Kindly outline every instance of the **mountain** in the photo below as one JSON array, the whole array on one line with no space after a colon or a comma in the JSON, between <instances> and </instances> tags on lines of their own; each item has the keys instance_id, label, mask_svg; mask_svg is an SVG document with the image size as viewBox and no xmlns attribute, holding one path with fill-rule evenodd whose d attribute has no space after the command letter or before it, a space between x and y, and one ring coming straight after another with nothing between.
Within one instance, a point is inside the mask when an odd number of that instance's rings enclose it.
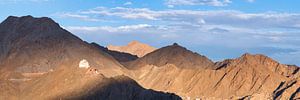
<instances>
[{"instance_id":1,"label":"mountain","mask_svg":"<svg viewBox=\"0 0 300 100\"><path fill-rule=\"evenodd\" d=\"M138 55L136 56L141 57L155 50L156 48L150 46L146 44L141 43L137 41L133 41L129 43L127 44L129 45L123 46L117 46L109 45L106 47L110 50L122 52L127 53L134 55Z\"/></svg>"},{"instance_id":2,"label":"mountain","mask_svg":"<svg viewBox=\"0 0 300 100\"><path fill-rule=\"evenodd\" d=\"M91 43L91 45L92 45L99 49L100 50L109 54L113 57L118 61L122 63L122 62L126 62L136 60L138 57L135 55L134 55L127 53L121 52L110 50L109 49L99 45L96 43Z\"/></svg>"},{"instance_id":3,"label":"mountain","mask_svg":"<svg viewBox=\"0 0 300 100\"><path fill-rule=\"evenodd\" d=\"M83 41L71 33L61 27L51 19L46 17L36 18L29 16L18 17L10 16L0 24L0 99L7 100L34 99L38 100L45 99L124 99L143 99L147 100L152 99L172 99L176 100L181 98L174 94L145 89L130 78L125 76L129 71L116 60L111 55L95 46Z\"/></svg>"},{"instance_id":4,"label":"mountain","mask_svg":"<svg viewBox=\"0 0 300 100\"><path fill-rule=\"evenodd\" d=\"M31 16L18 17L10 16L0 24L0 46L1 44L0 53L0 63L2 71L17 73L22 74L34 74L39 73L41 74L46 73L67 62L79 63L79 61L86 59L92 66L96 66L100 68L110 70L116 73L108 73L105 75L114 75L122 74L120 64L107 54L98 50L94 47L83 41L74 35L67 31L63 29L55 22L51 19L46 17L38 18L34 18ZM8 76L5 78L14 78Z\"/></svg>"},{"instance_id":5,"label":"mountain","mask_svg":"<svg viewBox=\"0 0 300 100\"><path fill-rule=\"evenodd\" d=\"M268 99L279 100L289 100L300 99L300 69L298 66L281 64L269 57L259 54L254 55L247 53L235 59L228 59L218 62L214 62L204 56L189 50L175 43L171 45L157 49L148 46L135 41L130 43L126 46L117 47L119 51L106 48L95 43L87 43L61 27L51 19L46 17L36 18L29 16L18 17L10 16L0 24L0 99L7 100L34 99L38 100L49 99L84 99L100 100L104 99L113 100L117 99L132 100L159 100L202 99L208 100L239 99L268 100ZM138 57L132 54L140 55Z\"/></svg>"},{"instance_id":6,"label":"mountain","mask_svg":"<svg viewBox=\"0 0 300 100\"><path fill-rule=\"evenodd\" d=\"M179 68L200 68L207 69L205 68L213 69L213 67L214 63L211 60L204 56L200 55L185 48L181 46L176 43L172 44L174 45L167 46L154 51L148 54L143 57L136 60L128 63L127 66L130 69L135 69L135 67L140 67L148 65L163 66L167 64L172 64Z\"/></svg>"},{"instance_id":7,"label":"mountain","mask_svg":"<svg viewBox=\"0 0 300 100\"><path fill-rule=\"evenodd\" d=\"M146 55L146 56L130 62L125 65L133 72L131 76L143 86L149 88L161 91L172 92L177 94L186 99L251 99L255 100L268 99L295 99L300 97L299 90L300 86L299 77L299 67L295 66L281 64L266 56L262 55L253 55L247 53L236 59L228 59L221 62L213 62L205 57L190 51L176 44L164 47Z\"/></svg>"}]
</instances>

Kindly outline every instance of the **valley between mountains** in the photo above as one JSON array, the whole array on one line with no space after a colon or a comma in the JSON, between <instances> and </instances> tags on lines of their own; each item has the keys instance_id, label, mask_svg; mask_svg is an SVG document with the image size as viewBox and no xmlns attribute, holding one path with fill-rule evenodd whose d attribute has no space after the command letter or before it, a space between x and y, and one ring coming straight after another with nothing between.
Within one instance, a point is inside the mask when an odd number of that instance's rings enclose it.
<instances>
[{"instance_id":1,"label":"valley between mountains","mask_svg":"<svg viewBox=\"0 0 300 100\"><path fill-rule=\"evenodd\" d=\"M181 45L176 43L160 48L155 48L137 41L133 41L124 46L118 46L110 45L106 47L93 43L89 43L79 38L63 28L51 18L45 17L36 18L31 16L24 16L20 17L10 16L0 24L0 100L59 100L63 99L80 100L183 100L263 100L296 100L300 99L300 68L295 65L288 65L279 63L271 58L261 54L252 54L246 53L237 58L215 62L204 56L189 50Z\"/></svg>"}]
</instances>

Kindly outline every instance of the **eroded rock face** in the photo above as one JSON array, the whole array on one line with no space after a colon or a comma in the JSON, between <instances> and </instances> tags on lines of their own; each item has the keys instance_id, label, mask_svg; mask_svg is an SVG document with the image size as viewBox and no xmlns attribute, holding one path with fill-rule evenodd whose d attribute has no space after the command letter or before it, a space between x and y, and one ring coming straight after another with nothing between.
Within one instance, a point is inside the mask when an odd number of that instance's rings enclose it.
<instances>
[{"instance_id":1,"label":"eroded rock face","mask_svg":"<svg viewBox=\"0 0 300 100\"><path fill-rule=\"evenodd\" d=\"M89 63L86 59L82 59L79 63L79 68L85 68L86 69L90 67Z\"/></svg>"}]
</instances>

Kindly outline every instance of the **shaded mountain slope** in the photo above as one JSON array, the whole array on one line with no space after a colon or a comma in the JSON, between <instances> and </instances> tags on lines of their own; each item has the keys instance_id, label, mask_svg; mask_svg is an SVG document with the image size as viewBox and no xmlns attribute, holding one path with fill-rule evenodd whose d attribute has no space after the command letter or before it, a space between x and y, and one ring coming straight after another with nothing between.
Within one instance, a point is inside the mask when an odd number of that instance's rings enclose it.
<instances>
[{"instance_id":1,"label":"shaded mountain slope","mask_svg":"<svg viewBox=\"0 0 300 100\"><path fill-rule=\"evenodd\" d=\"M176 93L185 99L194 99L198 98L205 99L241 99L250 98L255 100L268 99L272 99L276 97L278 99L283 99L298 98L298 89L300 86L297 78L299 77L299 67L281 64L268 57L261 55L257 55L245 54L238 58L225 60L221 62L216 62L211 67L210 61L191 53L185 54L190 51L176 45L161 48L145 56L127 64L133 73L131 76L143 86L147 88L151 88L157 90ZM198 65L210 65L210 67L198 68L196 64L191 64L191 62L203 62ZM190 62L188 58L194 58ZM187 66L190 68L185 68L180 66ZM280 84L284 84L279 88L278 88ZM186 55L184 56L178 56L179 55ZM292 84L291 82L296 82Z\"/></svg>"},{"instance_id":2,"label":"shaded mountain slope","mask_svg":"<svg viewBox=\"0 0 300 100\"><path fill-rule=\"evenodd\" d=\"M20 90L19 98L26 99L34 99L38 100L45 99L55 99L88 100L116 100L120 99L125 100L179 100L182 99L174 94L159 92L152 90L148 90L143 88L133 80L126 76L117 76L109 78L106 77L102 74L98 72L102 69L98 69L92 66L90 68L86 69L79 68L75 65L71 64L67 66L61 66L55 71L46 74L38 79L30 81L25 85L26 87Z\"/></svg>"},{"instance_id":3,"label":"shaded mountain slope","mask_svg":"<svg viewBox=\"0 0 300 100\"><path fill-rule=\"evenodd\" d=\"M132 55L128 53L121 52L109 50L110 49L101 46L95 43L92 43L90 44L96 47L104 52L108 53L109 54L117 60L117 61L122 62L126 62L136 60L138 57L136 55Z\"/></svg>"},{"instance_id":4,"label":"shaded mountain slope","mask_svg":"<svg viewBox=\"0 0 300 100\"><path fill-rule=\"evenodd\" d=\"M146 44L141 43L137 41L133 41L129 43L127 44L129 45L123 46L118 46L108 45L107 47L109 50L122 52L127 53L134 55L137 55L138 57L142 57L147 54L155 50L156 48L150 46Z\"/></svg>"}]
</instances>

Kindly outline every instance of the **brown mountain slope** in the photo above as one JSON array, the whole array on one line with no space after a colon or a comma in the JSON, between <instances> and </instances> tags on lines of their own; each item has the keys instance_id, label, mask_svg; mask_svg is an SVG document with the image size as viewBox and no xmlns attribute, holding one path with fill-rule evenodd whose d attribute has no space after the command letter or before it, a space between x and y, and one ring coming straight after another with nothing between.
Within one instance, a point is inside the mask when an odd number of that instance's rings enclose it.
<instances>
[{"instance_id":1,"label":"brown mountain slope","mask_svg":"<svg viewBox=\"0 0 300 100\"><path fill-rule=\"evenodd\" d=\"M110 50L122 52L127 53L134 55L138 55L136 56L141 57L155 50L156 48L150 46L146 44L141 43L137 41L133 41L129 43L127 44L129 45L123 46L117 46L109 45L106 47Z\"/></svg>"},{"instance_id":2,"label":"brown mountain slope","mask_svg":"<svg viewBox=\"0 0 300 100\"><path fill-rule=\"evenodd\" d=\"M211 68L212 70L214 63L210 60L204 56L198 54L188 50L185 48L175 43L175 44L168 46L162 48L148 54L143 57L131 62L127 63L127 67L130 69L135 69L135 67L142 67L148 65L163 66L167 64L173 64L177 67L182 68Z\"/></svg>"},{"instance_id":3,"label":"brown mountain slope","mask_svg":"<svg viewBox=\"0 0 300 100\"><path fill-rule=\"evenodd\" d=\"M185 99L193 99L197 98L206 99L237 99L250 98L255 100L268 99L286 99L299 98L298 91L300 86L298 80L299 67L294 67L280 64L268 57L261 55L256 55L246 54L236 59L225 60L222 62L215 63L212 68L198 68L189 62L206 62L205 64L211 61L200 59L196 60L194 56L200 56L195 54L183 56L186 58L177 57L180 55L184 55L189 50L183 49L177 49L183 47L174 46L168 46L157 50L128 64L134 73L131 76L140 83L144 87L162 91L173 92L179 95ZM193 58L193 61L187 62L189 58ZM179 66L187 66L191 69L185 68ZM170 47L174 49L165 49ZM176 58L182 58L180 59L172 60ZM203 66L203 63L198 64ZM168 56L164 54L170 54ZM281 87L280 84L284 84Z\"/></svg>"},{"instance_id":4,"label":"brown mountain slope","mask_svg":"<svg viewBox=\"0 0 300 100\"><path fill-rule=\"evenodd\" d=\"M32 16L16 17L10 16L4 21L0 25L0 41L1 47L0 51L1 55L1 61L0 65L2 70L9 70L14 72L23 73L45 73L51 70L54 70L59 64L63 64L65 62L73 62L77 64L80 60L86 59L91 65L100 66L104 69L109 69L113 70L117 73L121 74L121 68L119 63L109 56L104 52L100 51L96 48L83 41L69 32L63 29L56 23L52 19L44 17L40 18L33 18Z\"/></svg>"},{"instance_id":5,"label":"brown mountain slope","mask_svg":"<svg viewBox=\"0 0 300 100\"><path fill-rule=\"evenodd\" d=\"M44 17L40 18L34 18L31 16L18 17L10 16L0 24L0 91L4 91L0 93L0 99L8 97L14 97L14 95L18 95L20 90L25 87L28 81L33 80L43 75L56 70L59 67L68 65L69 63L73 63L79 66L79 62L83 60L87 61L89 65L98 68L100 73L102 73L106 76L114 76L123 74L124 68L116 61L110 56L104 52L100 51L96 48L83 41L77 37L67 31L63 29L56 23L52 19Z\"/></svg>"},{"instance_id":6,"label":"brown mountain slope","mask_svg":"<svg viewBox=\"0 0 300 100\"><path fill-rule=\"evenodd\" d=\"M120 64L112 58L112 57L83 41L69 32L63 29L56 23L52 19L44 17L40 18L34 18L31 16L18 17L10 16L4 21L0 25L0 64L0 71L6 71L16 72L21 74L32 73L38 73L43 74L55 69L57 66L61 65L65 62L72 62L77 63L81 60L85 59L92 65L100 67L104 69L110 69L116 73L110 74L122 74ZM13 76L5 75L7 79L13 78Z\"/></svg>"},{"instance_id":7,"label":"brown mountain slope","mask_svg":"<svg viewBox=\"0 0 300 100\"><path fill-rule=\"evenodd\" d=\"M27 83L24 88L19 90L20 94L16 97L24 99L33 99L37 100L52 99L90 100L179 100L182 99L174 94L159 92L152 90L148 90L143 88L133 80L125 76L117 76L109 78L105 77L102 73L97 72L101 70L96 68L92 66L88 69L78 68L76 64L71 63L66 66L61 66L56 70L52 72L46 74L36 80L32 80Z\"/></svg>"},{"instance_id":8,"label":"brown mountain slope","mask_svg":"<svg viewBox=\"0 0 300 100\"><path fill-rule=\"evenodd\" d=\"M106 99L123 99L127 100L138 99L152 100L161 99L172 99L177 100L181 98L173 94L159 92L151 90L147 90L138 85L135 81L127 77L119 75L125 75L127 70L112 57L110 55L96 47L85 42L63 29L56 23L52 19L44 17L40 18L34 18L31 16L18 17L10 16L0 24L0 95L0 100L25 100L66 99L97 99L101 100Z\"/></svg>"}]
</instances>

